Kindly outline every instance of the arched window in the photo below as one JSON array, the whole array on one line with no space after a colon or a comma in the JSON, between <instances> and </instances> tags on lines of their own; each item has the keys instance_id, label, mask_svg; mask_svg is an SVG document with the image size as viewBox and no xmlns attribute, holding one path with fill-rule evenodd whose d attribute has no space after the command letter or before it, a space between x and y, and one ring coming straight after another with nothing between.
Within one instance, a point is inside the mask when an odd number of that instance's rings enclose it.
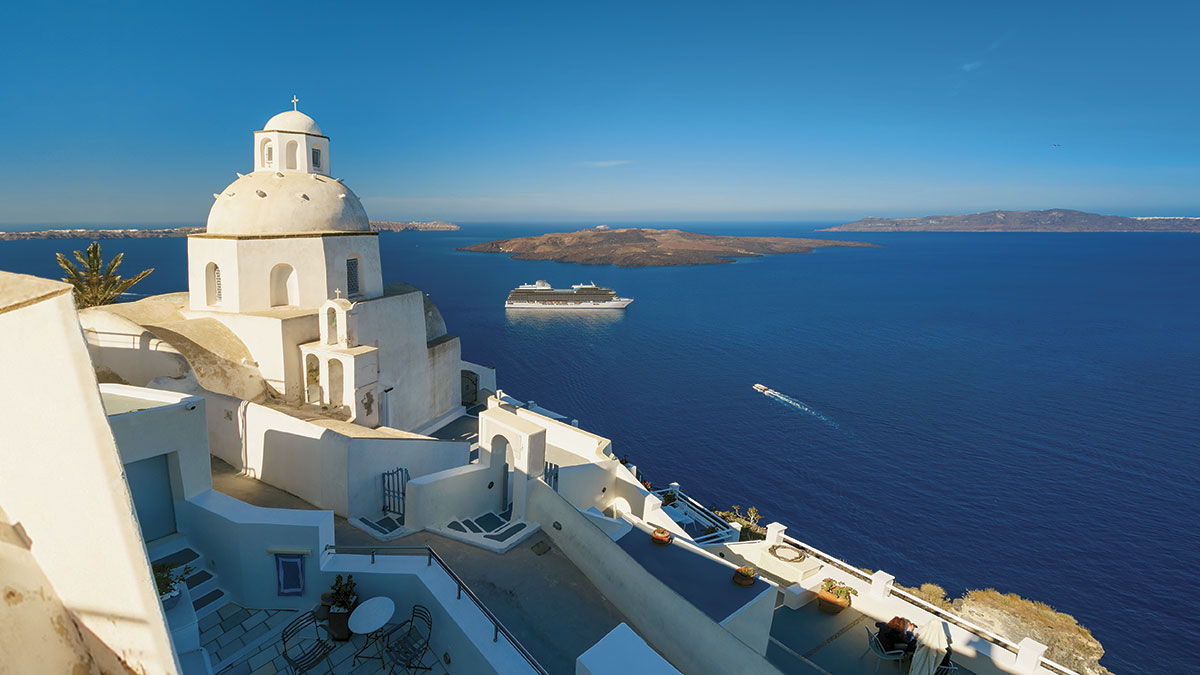
<instances>
[{"instance_id":1,"label":"arched window","mask_svg":"<svg viewBox=\"0 0 1200 675\"><path fill-rule=\"evenodd\" d=\"M280 263L273 268L270 275L270 306L295 306L299 304L298 293L298 282L296 272L291 265Z\"/></svg>"},{"instance_id":2,"label":"arched window","mask_svg":"<svg viewBox=\"0 0 1200 675\"><path fill-rule=\"evenodd\" d=\"M360 295L359 272L359 258L355 257L347 258L346 264L347 272L347 295L351 297Z\"/></svg>"},{"instance_id":3,"label":"arched window","mask_svg":"<svg viewBox=\"0 0 1200 675\"><path fill-rule=\"evenodd\" d=\"M262 150L262 157L261 164L263 168L268 169L273 168L274 164L274 160L273 143L268 139L264 144Z\"/></svg>"},{"instance_id":4,"label":"arched window","mask_svg":"<svg viewBox=\"0 0 1200 675\"><path fill-rule=\"evenodd\" d=\"M289 141L286 147L286 169L293 170L297 169L299 152L298 143L295 141Z\"/></svg>"},{"instance_id":5,"label":"arched window","mask_svg":"<svg viewBox=\"0 0 1200 675\"><path fill-rule=\"evenodd\" d=\"M210 262L206 268L206 304L211 305L216 305L221 303L222 299L222 291L220 270L216 263Z\"/></svg>"}]
</instances>

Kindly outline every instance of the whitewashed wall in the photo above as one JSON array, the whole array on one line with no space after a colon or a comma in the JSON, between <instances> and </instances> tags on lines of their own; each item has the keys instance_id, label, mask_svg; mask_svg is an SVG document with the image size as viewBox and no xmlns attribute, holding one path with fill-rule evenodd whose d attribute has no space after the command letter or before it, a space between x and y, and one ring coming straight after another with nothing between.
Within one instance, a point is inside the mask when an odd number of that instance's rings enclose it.
<instances>
[{"instance_id":1,"label":"whitewashed wall","mask_svg":"<svg viewBox=\"0 0 1200 675\"><path fill-rule=\"evenodd\" d=\"M124 658L132 669L148 674L175 673L178 668L120 460L108 423L71 294L65 284L0 272L0 367L9 386L0 387L0 409L4 410L4 438L0 446L0 504L13 522L21 524L32 542L31 553L81 627ZM42 383L38 386L14 386L18 383Z\"/></svg>"}]
</instances>

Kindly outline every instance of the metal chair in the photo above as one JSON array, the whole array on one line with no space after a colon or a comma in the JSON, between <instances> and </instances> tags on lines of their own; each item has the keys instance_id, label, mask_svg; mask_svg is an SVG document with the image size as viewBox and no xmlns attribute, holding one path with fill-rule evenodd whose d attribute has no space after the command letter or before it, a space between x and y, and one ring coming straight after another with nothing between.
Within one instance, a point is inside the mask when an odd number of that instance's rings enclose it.
<instances>
[{"instance_id":1,"label":"metal chair","mask_svg":"<svg viewBox=\"0 0 1200 675\"><path fill-rule=\"evenodd\" d=\"M959 666L952 661L947 665L940 665L934 670L934 675L951 675L959 670Z\"/></svg>"},{"instance_id":2,"label":"metal chair","mask_svg":"<svg viewBox=\"0 0 1200 675\"><path fill-rule=\"evenodd\" d=\"M334 650L334 646L330 640L321 638L320 631L324 630L327 637L331 637L327 628L317 622L315 614L310 611L300 615L285 627L281 634L282 643L281 654L287 664L289 672L298 675L308 672L323 660L332 674L332 665L327 655ZM312 631L312 638L301 635L311 625Z\"/></svg>"},{"instance_id":3,"label":"metal chair","mask_svg":"<svg viewBox=\"0 0 1200 675\"><path fill-rule=\"evenodd\" d=\"M396 673L398 668L402 668L406 671L417 670L432 670L430 666L423 665L422 661L429 650L432 631L432 619L428 609L420 605L414 605L410 619L392 629L385 634L385 651L391 663L390 674Z\"/></svg>"},{"instance_id":4,"label":"metal chair","mask_svg":"<svg viewBox=\"0 0 1200 675\"><path fill-rule=\"evenodd\" d=\"M864 627L868 635L869 651L873 653L878 659L875 672L878 673L879 666L882 661L894 661L898 663L905 658L906 652L902 649L885 650L877 635L873 632L868 627ZM862 655L865 656L866 652Z\"/></svg>"}]
</instances>

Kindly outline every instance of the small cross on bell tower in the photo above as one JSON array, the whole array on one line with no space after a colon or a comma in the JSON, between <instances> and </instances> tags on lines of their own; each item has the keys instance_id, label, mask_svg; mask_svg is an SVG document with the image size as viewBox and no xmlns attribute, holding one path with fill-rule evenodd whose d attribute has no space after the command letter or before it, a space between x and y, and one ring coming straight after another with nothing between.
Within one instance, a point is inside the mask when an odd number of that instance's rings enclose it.
<instances>
[{"instance_id":1,"label":"small cross on bell tower","mask_svg":"<svg viewBox=\"0 0 1200 675\"><path fill-rule=\"evenodd\" d=\"M292 101L291 99L291 101L293 104L293 108L294 110L298 110L298 99L294 93Z\"/></svg>"},{"instance_id":2,"label":"small cross on bell tower","mask_svg":"<svg viewBox=\"0 0 1200 675\"><path fill-rule=\"evenodd\" d=\"M340 299L340 296L341 292L340 288L335 288L335 299Z\"/></svg>"}]
</instances>

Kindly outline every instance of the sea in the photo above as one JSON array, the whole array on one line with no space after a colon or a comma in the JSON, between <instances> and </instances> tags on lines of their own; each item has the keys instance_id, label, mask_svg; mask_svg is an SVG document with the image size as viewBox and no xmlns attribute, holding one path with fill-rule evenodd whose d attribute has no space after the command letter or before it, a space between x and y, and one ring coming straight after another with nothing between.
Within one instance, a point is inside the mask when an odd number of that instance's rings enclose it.
<instances>
[{"instance_id":1,"label":"sea","mask_svg":"<svg viewBox=\"0 0 1200 675\"><path fill-rule=\"evenodd\" d=\"M973 588L993 588L1045 602L1089 627L1107 650L1101 663L1117 673L1195 672L1193 628L1200 605L1196 574L1200 561L1200 238L1195 234L821 233L816 223L674 223L684 229L720 234L806 236L874 242L881 248L822 248L811 254L767 256L708 266L629 268L512 260L507 255L462 252L457 247L498 238L576 229L543 225L474 224L452 232L385 233L380 236L385 282L407 281L431 294L469 361L495 367L504 392L578 420L581 426L604 436L657 486L677 481L685 492L713 508L756 507L766 522L781 521L791 535L863 568L887 570L903 585L940 584L953 597ZM540 278L558 287L592 281L636 300L625 310L565 312L504 310L508 290ZM184 239L102 240L104 254L125 253L122 272L156 269L135 291L149 295L186 289ZM86 247L84 240L0 242L0 269L59 278L53 253ZM761 382L784 395L769 398L751 388Z\"/></svg>"}]
</instances>

